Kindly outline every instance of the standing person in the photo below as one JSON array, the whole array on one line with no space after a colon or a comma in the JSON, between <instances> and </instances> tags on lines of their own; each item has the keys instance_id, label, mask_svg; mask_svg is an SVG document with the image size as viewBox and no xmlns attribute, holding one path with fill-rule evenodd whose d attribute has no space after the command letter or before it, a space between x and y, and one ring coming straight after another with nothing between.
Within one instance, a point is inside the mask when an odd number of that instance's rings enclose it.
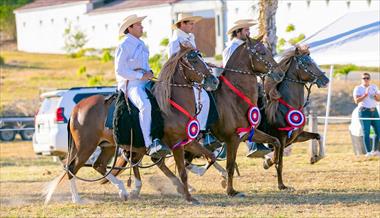
<instances>
[{"instance_id":1,"label":"standing person","mask_svg":"<svg viewBox=\"0 0 380 218\"><path fill-rule=\"evenodd\" d=\"M380 92L377 86L370 83L371 77L369 73L362 73L362 81L361 85L355 87L353 94L354 99L355 103L359 105L359 118L379 118L379 113L376 108L377 102L380 102ZM372 156L380 156L379 148L380 138L380 120L360 120L363 132L363 139L365 146L367 154L366 155L367 157ZM375 142L372 148L371 146L370 141L370 129L371 125L373 127L375 134Z\"/></svg>"},{"instance_id":2,"label":"standing person","mask_svg":"<svg viewBox=\"0 0 380 218\"><path fill-rule=\"evenodd\" d=\"M180 50L180 43L185 46L196 48L195 39L193 32L194 24L203 18L199 16L193 16L188 13L179 13L177 21L172 25L173 30L174 28L173 36L168 45L168 57L170 57L176 53ZM203 88L199 90L198 87L193 87L194 94L197 107L198 110L200 104L202 105L201 110L196 118L199 120L202 138L200 141L202 145L207 147L216 142L216 139L206 127L207 123L208 116L210 108L210 99L207 93ZM200 94L200 99L197 98Z\"/></svg>"},{"instance_id":3,"label":"standing person","mask_svg":"<svg viewBox=\"0 0 380 218\"><path fill-rule=\"evenodd\" d=\"M131 15L124 19L120 28L119 33L120 36L125 36L115 51L115 71L118 88L120 95L124 95L127 102L128 99L139 109L139 120L146 148L149 150L149 155L155 157L165 156L170 153L170 149L166 145L162 145L159 139L154 139L153 142L150 135L151 131L151 105L145 90L145 87L149 80L153 79L153 73L148 63L149 53L148 49L140 38L143 34L143 27L141 22L147 16L139 17L136 15Z\"/></svg>"}]
</instances>

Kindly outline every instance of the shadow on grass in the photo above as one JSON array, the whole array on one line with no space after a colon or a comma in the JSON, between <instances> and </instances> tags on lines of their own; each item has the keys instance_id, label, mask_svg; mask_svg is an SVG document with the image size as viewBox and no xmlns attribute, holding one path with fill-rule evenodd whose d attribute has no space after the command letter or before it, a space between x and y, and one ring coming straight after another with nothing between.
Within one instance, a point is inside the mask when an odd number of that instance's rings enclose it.
<instances>
[{"instance_id":1,"label":"shadow on grass","mask_svg":"<svg viewBox=\"0 0 380 218\"><path fill-rule=\"evenodd\" d=\"M27 65L22 64L18 64L19 63L15 64L5 64L1 65L1 68L6 69L14 69L18 70L25 69L35 69L39 70L48 69L50 69L45 67L41 67L25 64Z\"/></svg>"},{"instance_id":2,"label":"shadow on grass","mask_svg":"<svg viewBox=\"0 0 380 218\"><path fill-rule=\"evenodd\" d=\"M329 192L329 190L321 190L317 193L297 194L286 192L276 192L261 194L249 195L244 198L232 198L222 194L199 194L192 195L201 202L201 206L222 207L247 206L267 204L274 205L325 205L344 204L348 205L357 204L380 204L380 192L356 192L352 193L336 192ZM187 205L191 205L180 196L176 195L142 194L139 199L129 200L126 203L120 200L116 191L116 190L109 193L86 193L80 192L80 195L84 202L89 204L94 203L96 204L101 203L121 203L119 204L128 203L129 206L135 205L148 204L154 207L175 207ZM40 194L25 194L23 195L16 195L9 197L2 196L0 203L3 205L23 204L28 204L43 203L44 200ZM70 192L66 192L53 195L52 203L71 203Z\"/></svg>"}]
</instances>

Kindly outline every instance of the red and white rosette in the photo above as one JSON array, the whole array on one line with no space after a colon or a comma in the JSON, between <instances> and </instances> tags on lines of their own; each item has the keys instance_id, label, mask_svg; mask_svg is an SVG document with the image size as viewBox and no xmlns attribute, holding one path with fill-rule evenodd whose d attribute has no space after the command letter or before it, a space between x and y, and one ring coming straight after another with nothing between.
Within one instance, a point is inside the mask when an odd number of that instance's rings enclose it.
<instances>
[{"instance_id":1,"label":"red and white rosette","mask_svg":"<svg viewBox=\"0 0 380 218\"><path fill-rule=\"evenodd\" d=\"M305 116L300 110L292 109L288 111L286 115L286 120L289 125L294 128L299 128L303 126L304 126L305 122L306 121Z\"/></svg>"},{"instance_id":2,"label":"red and white rosette","mask_svg":"<svg viewBox=\"0 0 380 218\"><path fill-rule=\"evenodd\" d=\"M255 126L255 127L260 123L261 117L260 111L258 107L254 106L251 106L248 111L248 119L251 126Z\"/></svg>"},{"instance_id":3,"label":"red and white rosette","mask_svg":"<svg viewBox=\"0 0 380 218\"><path fill-rule=\"evenodd\" d=\"M199 134L200 130L200 125L197 119L191 119L187 124L186 130L187 128L187 133L188 139L193 140L195 140Z\"/></svg>"}]
</instances>

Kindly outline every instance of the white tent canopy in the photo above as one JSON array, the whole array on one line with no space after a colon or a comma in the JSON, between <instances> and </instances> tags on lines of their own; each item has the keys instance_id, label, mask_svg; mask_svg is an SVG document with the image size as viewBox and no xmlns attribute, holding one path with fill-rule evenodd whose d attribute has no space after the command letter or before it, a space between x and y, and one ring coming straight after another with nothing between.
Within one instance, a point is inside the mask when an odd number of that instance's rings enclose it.
<instances>
[{"instance_id":1,"label":"white tent canopy","mask_svg":"<svg viewBox=\"0 0 380 218\"><path fill-rule=\"evenodd\" d=\"M301 44L309 44L312 57L319 65L344 64L354 64L360 66L371 66L380 67L380 11L366 11L362 12L348 13L329 25L319 31L310 37L301 42Z\"/></svg>"}]
</instances>

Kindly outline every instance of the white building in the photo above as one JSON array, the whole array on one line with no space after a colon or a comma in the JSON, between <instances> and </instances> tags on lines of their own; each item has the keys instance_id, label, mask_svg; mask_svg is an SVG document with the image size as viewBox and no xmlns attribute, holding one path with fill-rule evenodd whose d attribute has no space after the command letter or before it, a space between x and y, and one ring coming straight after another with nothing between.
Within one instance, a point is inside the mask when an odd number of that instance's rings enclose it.
<instances>
[{"instance_id":1,"label":"white building","mask_svg":"<svg viewBox=\"0 0 380 218\"><path fill-rule=\"evenodd\" d=\"M149 16L143 22L144 30L147 34L144 40L149 47L152 55L160 52L163 48L159 45L163 38L170 38L172 33L171 26L177 14L181 12L191 12L195 15L202 15L205 19L199 23L196 34L197 44L200 50L210 56L221 54L227 39L226 33L236 19L258 18L258 0L209 0L115 0L58 0L52 1L40 0L35 1L15 10L17 30L18 49L22 51L41 53L65 53L63 33L65 28L71 23L73 27L82 31L86 34L88 41L85 47L92 48L103 48L116 47L118 42L118 31L121 20L131 14L145 15ZM295 0L291 1L280 0L276 16L277 28L277 35L282 38L287 36L285 29L287 25L292 24L296 27L294 34L304 33L307 37L348 12L368 10L377 10L380 6L379 1L364 0L360 1L348 0ZM258 34L255 25L252 29L253 34Z\"/></svg>"}]
</instances>

